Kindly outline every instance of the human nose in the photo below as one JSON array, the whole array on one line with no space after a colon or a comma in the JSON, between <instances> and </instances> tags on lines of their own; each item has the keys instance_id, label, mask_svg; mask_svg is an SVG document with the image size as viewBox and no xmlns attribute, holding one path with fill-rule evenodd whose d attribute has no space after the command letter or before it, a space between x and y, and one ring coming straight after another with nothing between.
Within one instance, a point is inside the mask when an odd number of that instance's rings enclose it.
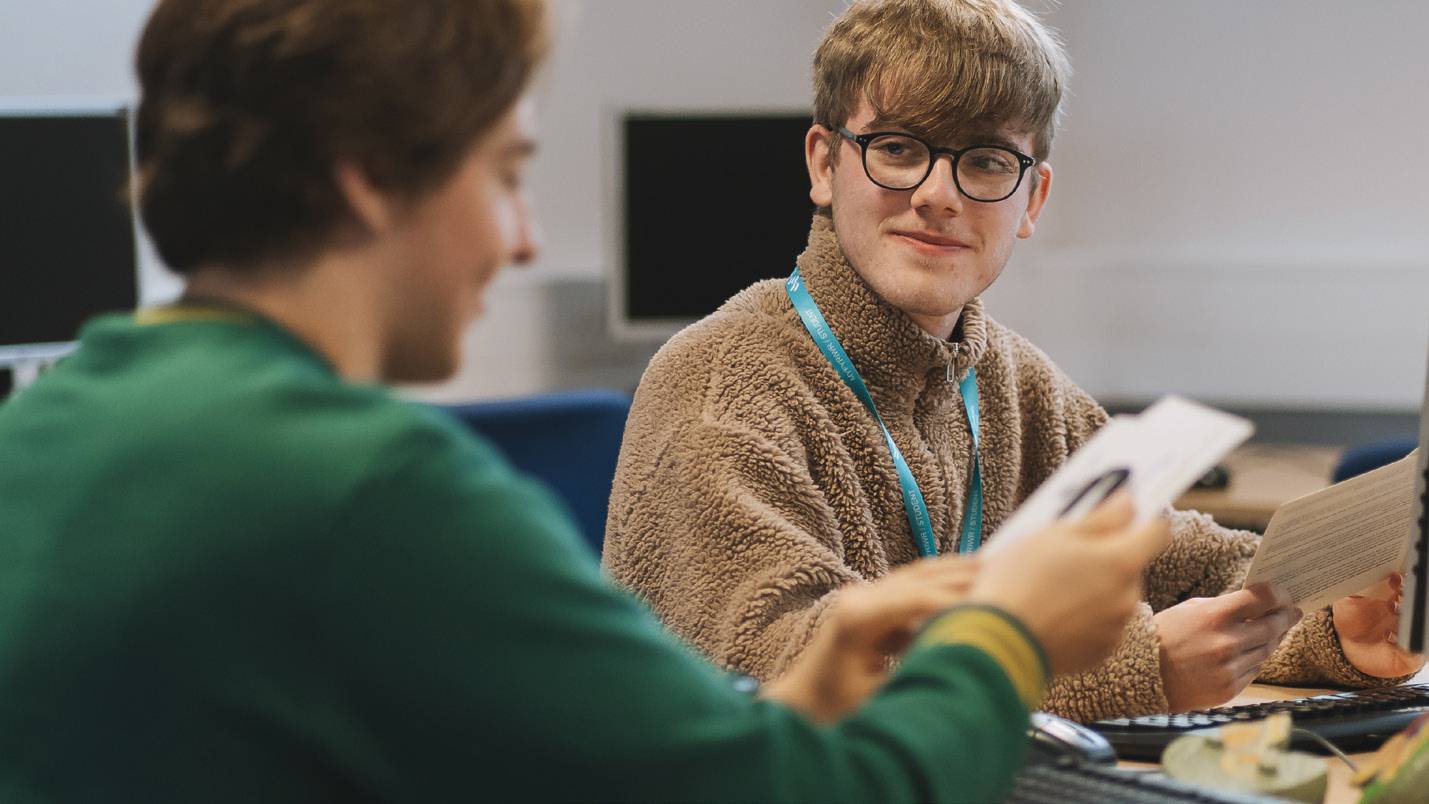
<instances>
[{"instance_id":1,"label":"human nose","mask_svg":"<svg viewBox=\"0 0 1429 804\"><path fill-rule=\"evenodd\" d=\"M516 236L513 246L511 261L517 265L526 265L535 260L540 250L541 233L539 224L527 199L523 197L518 200Z\"/></svg>"},{"instance_id":2,"label":"human nose","mask_svg":"<svg viewBox=\"0 0 1429 804\"><path fill-rule=\"evenodd\" d=\"M956 215L960 214L965 200L957 186L954 173L954 158L949 154L939 154L934 157L932 170L922 183L916 189L912 200L914 207L924 207Z\"/></svg>"}]
</instances>

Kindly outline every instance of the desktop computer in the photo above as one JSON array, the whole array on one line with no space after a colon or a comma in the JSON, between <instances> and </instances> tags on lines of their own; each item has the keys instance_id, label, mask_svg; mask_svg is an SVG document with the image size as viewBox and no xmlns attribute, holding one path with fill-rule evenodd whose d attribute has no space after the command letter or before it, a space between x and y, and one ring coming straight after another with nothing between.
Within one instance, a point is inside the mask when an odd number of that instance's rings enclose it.
<instances>
[{"instance_id":1,"label":"desktop computer","mask_svg":"<svg viewBox=\"0 0 1429 804\"><path fill-rule=\"evenodd\" d=\"M70 351L82 322L100 313L135 309L139 300L136 222L128 194L133 168L129 111L119 104L63 104L40 102L0 105L0 373L0 399L11 385L22 386L40 367Z\"/></svg>"}]
</instances>

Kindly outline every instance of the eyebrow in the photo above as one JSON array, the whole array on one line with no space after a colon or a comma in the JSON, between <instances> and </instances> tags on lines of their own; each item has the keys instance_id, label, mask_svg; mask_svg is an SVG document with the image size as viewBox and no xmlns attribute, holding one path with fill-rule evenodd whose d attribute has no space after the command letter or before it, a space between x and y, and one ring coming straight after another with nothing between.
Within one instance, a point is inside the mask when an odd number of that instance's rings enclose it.
<instances>
[{"instance_id":1,"label":"eyebrow","mask_svg":"<svg viewBox=\"0 0 1429 804\"><path fill-rule=\"evenodd\" d=\"M995 145L1010 149L1019 153L1023 153L1022 147L1005 135L993 131L984 130L974 132L965 138L968 145ZM892 121L879 117L875 117L866 124L867 132L888 131L897 131L912 134L906 127Z\"/></svg>"},{"instance_id":2,"label":"eyebrow","mask_svg":"<svg viewBox=\"0 0 1429 804\"><path fill-rule=\"evenodd\" d=\"M911 133L903 126L876 116L866 124L867 129L871 132L883 130L897 130Z\"/></svg>"},{"instance_id":3,"label":"eyebrow","mask_svg":"<svg viewBox=\"0 0 1429 804\"><path fill-rule=\"evenodd\" d=\"M505 157L515 158L532 156L537 152L538 148L536 140L523 138L506 146L501 154Z\"/></svg>"},{"instance_id":4,"label":"eyebrow","mask_svg":"<svg viewBox=\"0 0 1429 804\"><path fill-rule=\"evenodd\" d=\"M996 145L1004 147L1019 153L1023 153L1023 147L1004 135L995 133L985 132L981 132L969 137L969 142L981 145Z\"/></svg>"}]
</instances>

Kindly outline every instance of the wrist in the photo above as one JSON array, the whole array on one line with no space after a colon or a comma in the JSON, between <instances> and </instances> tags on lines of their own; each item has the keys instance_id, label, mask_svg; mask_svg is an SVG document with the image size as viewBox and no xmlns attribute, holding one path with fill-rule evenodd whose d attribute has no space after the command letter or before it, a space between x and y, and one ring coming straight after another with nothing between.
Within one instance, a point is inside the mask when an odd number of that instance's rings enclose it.
<instances>
[{"instance_id":1,"label":"wrist","mask_svg":"<svg viewBox=\"0 0 1429 804\"><path fill-rule=\"evenodd\" d=\"M976 603L966 603L953 607L930 619L914 643L915 649L941 645L968 645L986 654L1003 669L1025 705L1032 710L1040 703L1050 676L1050 664L1040 641L1020 619L998 607Z\"/></svg>"}]
</instances>

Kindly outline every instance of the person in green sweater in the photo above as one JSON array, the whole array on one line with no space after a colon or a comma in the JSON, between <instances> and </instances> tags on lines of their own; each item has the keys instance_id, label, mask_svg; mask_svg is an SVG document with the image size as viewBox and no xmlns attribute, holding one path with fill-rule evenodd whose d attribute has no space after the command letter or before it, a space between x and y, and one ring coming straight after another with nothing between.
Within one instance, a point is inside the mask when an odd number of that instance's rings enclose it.
<instances>
[{"instance_id":1,"label":"person in green sweater","mask_svg":"<svg viewBox=\"0 0 1429 804\"><path fill-rule=\"evenodd\" d=\"M440 412L394 399L381 384L448 377L459 361L459 332L481 310L483 290L500 267L535 255L534 225L521 188L535 125L524 90L546 47L543 4L529 0L161 0L138 47L139 210L162 258L189 281L179 304L89 322L76 353L0 410L0 801L437 801L470 799L735 800L990 800L1005 794L1022 759L1027 711L1039 702L1049 674L1090 666L1110 650L1138 598L1141 572L1167 539L1162 525L1133 526L1126 500L1105 505L1085 521L1060 523L991 559L932 559L848 592L797 667L761 691L714 668L665 631L645 608L604 580L557 501ZM891 644L907 648L895 670L883 660Z\"/></svg>"}]
</instances>

